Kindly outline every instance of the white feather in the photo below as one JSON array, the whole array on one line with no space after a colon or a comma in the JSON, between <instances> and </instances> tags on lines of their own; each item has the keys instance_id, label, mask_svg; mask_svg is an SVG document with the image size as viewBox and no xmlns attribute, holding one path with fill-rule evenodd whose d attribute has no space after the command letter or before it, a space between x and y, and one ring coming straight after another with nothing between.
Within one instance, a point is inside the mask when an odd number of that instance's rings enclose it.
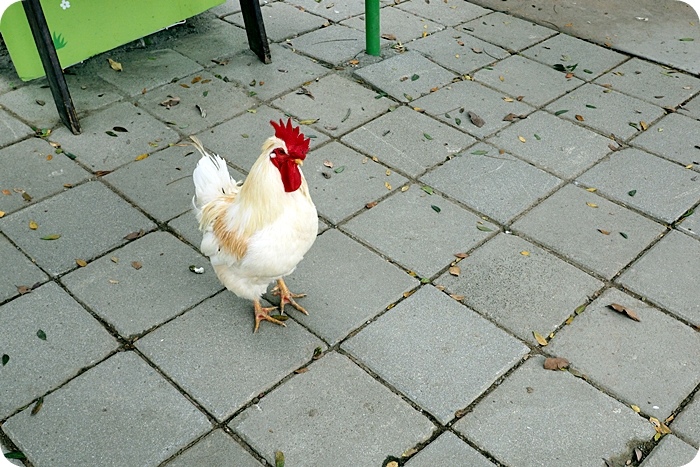
<instances>
[{"instance_id":1,"label":"white feather","mask_svg":"<svg viewBox=\"0 0 700 467\"><path fill-rule=\"evenodd\" d=\"M193 173L193 179L195 187L195 195L193 198L193 205L197 212L201 212L202 207L222 195L238 193L239 187L235 180L230 176L225 160L218 155L206 151L197 137L191 136L193 142L193 146L199 151L202 156L196 166Z\"/></svg>"}]
</instances>

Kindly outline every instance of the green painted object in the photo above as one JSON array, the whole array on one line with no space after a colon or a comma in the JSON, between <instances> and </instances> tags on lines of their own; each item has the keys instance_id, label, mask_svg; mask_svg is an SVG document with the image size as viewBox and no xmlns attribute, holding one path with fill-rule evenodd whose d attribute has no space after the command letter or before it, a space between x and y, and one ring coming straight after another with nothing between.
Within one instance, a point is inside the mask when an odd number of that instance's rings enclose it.
<instances>
[{"instance_id":1,"label":"green painted object","mask_svg":"<svg viewBox=\"0 0 700 467\"><path fill-rule=\"evenodd\" d=\"M222 3L226 0L102 0L42 0L41 3L62 68L66 68L93 56L140 38L207 10ZM26 81L45 75L21 2L18 1L8 7L0 21L0 30L20 79Z\"/></svg>"}]
</instances>

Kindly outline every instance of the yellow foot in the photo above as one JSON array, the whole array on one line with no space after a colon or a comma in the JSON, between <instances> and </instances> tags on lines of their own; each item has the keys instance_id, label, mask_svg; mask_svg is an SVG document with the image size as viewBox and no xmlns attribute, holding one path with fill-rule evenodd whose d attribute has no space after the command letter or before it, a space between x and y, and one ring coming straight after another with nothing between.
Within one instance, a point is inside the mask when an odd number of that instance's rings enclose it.
<instances>
[{"instance_id":1,"label":"yellow foot","mask_svg":"<svg viewBox=\"0 0 700 467\"><path fill-rule=\"evenodd\" d=\"M262 307L258 299L254 301L255 318L255 322L254 333L258 332L259 326L261 321L265 320L282 326L286 326L282 321L277 319L270 316L270 312L277 309L277 307Z\"/></svg>"},{"instance_id":2,"label":"yellow foot","mask_svg":"<svg viewBox=\"0 0 700 467\"><path fill-rule=\"evenodd\" d=\"M305 315L308 315L308 312L300 305L293 298L301 298L306 296L306 294L299 294L291 293L283 280L284 279L278 279L276 287L272 290L272 294L276 296L280 296L280 303L279 307L282 314L284 311L284 307L286 304L290 304Z\"/></svg>"}]
</instances>

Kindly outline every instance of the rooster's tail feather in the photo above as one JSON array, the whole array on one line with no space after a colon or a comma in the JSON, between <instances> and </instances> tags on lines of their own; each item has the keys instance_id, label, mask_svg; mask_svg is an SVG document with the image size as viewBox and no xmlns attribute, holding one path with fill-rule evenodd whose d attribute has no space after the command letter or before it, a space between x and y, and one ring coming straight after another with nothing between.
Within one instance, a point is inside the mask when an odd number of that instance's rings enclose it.
<instances>
[{"instance_id":1,"label":"rooster's tail feather","mask_svg":"<svg viewBox=\"0 0 700 467\"><path fill-rule=\"evenodd\" d=\"M193 179L195 187L195 195L193 198L193 205L198 214L205 205L222 196L230 195L234 195L239 191L239 187L236 182L230 175L225 160L216 154L209 153L204 148L200 140L195 136L190 136L194 147L199 151L202 156L195 168L193 174Z\"/></svg>"}]
</instances>

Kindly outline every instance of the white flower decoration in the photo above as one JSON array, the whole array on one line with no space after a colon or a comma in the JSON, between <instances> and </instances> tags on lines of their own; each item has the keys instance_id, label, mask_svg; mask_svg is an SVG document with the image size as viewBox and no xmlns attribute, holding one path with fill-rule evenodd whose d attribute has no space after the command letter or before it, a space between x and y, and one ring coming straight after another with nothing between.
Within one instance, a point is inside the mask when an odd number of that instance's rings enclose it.
<instances>
[{"instance_id":1,"label":"white flower decoration","mask_svg":"<svg viewBox=\"0 0 700 467\"><path fill-rule=\"evenodd\" d=\"M70 8L70 2L67 0L62 0L60 4L60 7L64 10Z\"/></svg>"}]
</instances>

